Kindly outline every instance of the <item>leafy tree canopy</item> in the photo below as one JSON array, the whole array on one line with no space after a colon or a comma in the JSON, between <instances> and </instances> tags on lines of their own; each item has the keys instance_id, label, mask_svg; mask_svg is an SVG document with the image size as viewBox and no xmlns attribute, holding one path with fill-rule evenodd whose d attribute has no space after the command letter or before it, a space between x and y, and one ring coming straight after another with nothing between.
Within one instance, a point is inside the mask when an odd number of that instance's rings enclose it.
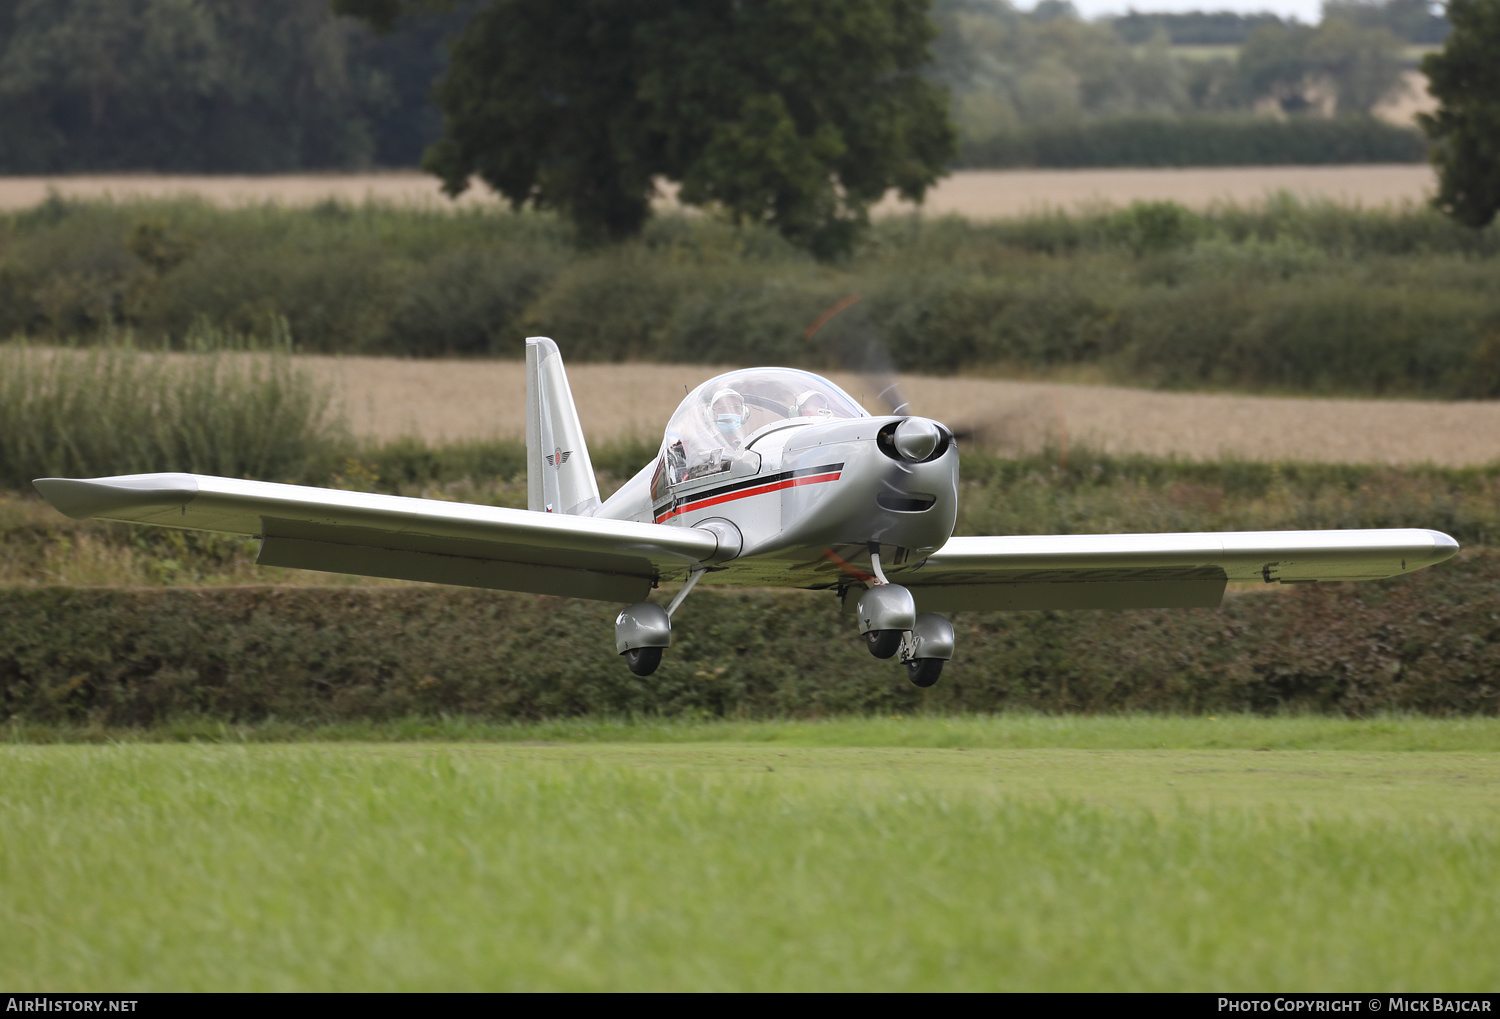
<instances>
[{"instance_id":1,"label":"leafy tree canopy","mask_svg":"<svg viewBox=\"0 0 1500 1019\"><path fill-rule=\"evenodd\" d=\"M1278 16L1270 12L1243 14L1231 11L1143 12L1130 9L1127 13L1110 19L1110 25L1121 38L1133 44L1144 44L1160 31L1165 33L1173 45L1242 45L1253 30L1266 25L1284 26L1285 22Z\"/></svg>"},{"instance_id":2,"label":"leafy tree canopy","mask_svg":"<svg viewBox=\"0 0 1500 1019\"><path fill-rule=\"evenodd\" d=\"M1366 113L1402 83L1401 42L1387 27L1365 27L1331 16L1314 28L1298 24L1287 26L1266 25L1253 32L1239 55L1238 70L1245 89L1250 95L1273 97L1289 112L1308 104L1307 95L1321 85L1331 90L1336 113Z\"/></svg>"},{"instance_id":3,"label":"leafy tree canopy","mask_svg":"<svg viewBox=\"0 0 1500 1019\"><path fill-rule=\"evenodd\" d=\"M1435 204L1460 221L1479 228L1491 223L1500 209L1500 55L1500 0L1450 0L1446 11L1453 28L1442 51L1425 57L1422 68L1429 80L1429 91L1441 104L1435 113L1420 117L1422 126L1434 143L1432 153L1441 178Z\"/></svg>"},{"instance_id":4,"label":"leafy tree canopy","mask_svg":"<svg viewBox=\"0 0 1500 1019\"><path fill-rule=\"evenodd\" d=\"M1450 28L1444 17L1434 12L1430 0L1325 0L1323 7L1323 18L1342 20L1368 28L1384 27L1408 42L1423 44L1442 43Z\"/></svg>"},{"instance_id":5,"label":"leafy tree canopy","mask_svg":"<svg viewBox=\"0 0 1500 1019\"><path fill-rule=\"evenodd\" d=\"M822 258L846 251L874 203L890 188L918 201L955 152L944 92L921 77L935 30L927 16L930 0L768 0L751 4L704 4L688 0L495 0L480 8L452 45L450 65L434 94L444 114L444 134L423 162L457 196L476 175L512 202L559 209L590 239L635 235L648 217L658 178L679 183L682 202L723 207L740 221L766 222ZM334 9L388 28L400 17L450 6L438 0L334 0Z\"/></svg>"},{"instance_id":6,"label":"leafy tree canopy","mask_svg":"<svg viewBox=\"0 0 1500 1019\"><path fill-rule=\"evenodd\" d=\"M463 26L463 12L427 20L399 37L377 39L363 23L336 16L322 0L0 0L0 172L21 173L133 170L192 172L264 172L367 165L414 165L442 125L425 96L448 58L441 36Z\"/></svg>"},{"instance_id":7,"label":"leafy tree canopy","mask_svg":"<svg viewBox=\"0 0 1500 1019\"><path fill-rule=\"evenodd\" d=\"M348 74L347 53L360 26L336 21L323 6L300 0L222 0L210 5L181 0L0 0L0 134L6 141L0 164L13 171L137 168L273 170L304 165L336 165L361 162L370 155L370 139L358 114L376 98L377 82Z\"/></svg>"}]
</instances>

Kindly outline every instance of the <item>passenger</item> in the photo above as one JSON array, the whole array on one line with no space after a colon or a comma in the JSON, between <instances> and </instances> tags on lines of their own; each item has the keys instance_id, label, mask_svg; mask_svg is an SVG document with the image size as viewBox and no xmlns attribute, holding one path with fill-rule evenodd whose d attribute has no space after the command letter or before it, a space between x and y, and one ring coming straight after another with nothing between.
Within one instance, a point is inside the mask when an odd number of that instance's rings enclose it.
<instances>
[{"instance_id":1,"label":"passenger","mask_svg":"<svg viewBox=\"0 0 1500 1019\"><path fill-rule=\"evenodd\" d=\"M826 395L816 390L807 390L799 396L795 405L796 416L809 417L832 417L832 407Z\"/></svg>"},{"instance_id":2,"label":"passenger","mask_svg":"<svg viewBox=\"0 0 1500 1019\"><path fill-rule=\"evenodd\" d=\"M710 403L710 415L717 430L725 439L737 446L742 442L742 432L745 421L745 407L743 398L736 390L726 388L715 392Z\"/></svg>"}]
</instances>

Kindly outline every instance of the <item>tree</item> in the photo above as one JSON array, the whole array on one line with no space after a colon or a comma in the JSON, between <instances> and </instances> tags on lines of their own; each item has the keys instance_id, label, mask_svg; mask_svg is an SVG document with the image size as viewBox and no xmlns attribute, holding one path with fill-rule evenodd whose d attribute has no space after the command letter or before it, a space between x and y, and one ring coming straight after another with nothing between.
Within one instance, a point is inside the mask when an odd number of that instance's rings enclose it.
<instances>
[{"instance_id":1,"label":"tree","mask_svg":"<svg viewBox=\"0 0 1500 1019\"><path fill-rule=\"evenodd\" d=\"M1446 14L1453 28L1442 51L1425 57L1422 68L1429 81L1429 91L1441 103L1434 113L1420 116L1421 125L1433 143L1431 156L1439 171L1439 189L1433 203L1456 219L1477 228L1491 224L1500 208L1500 58L1500 0L1450 0Z\"/></svg>"},{"instance_id":2,"label":"tree","mask_svg":"<svg viewBox=\"0 0 1500 1019\"><path fill-rule=\"evenodd\" d=\"M444 136L428 150L423 166L442 178L449 195L461 194L476 175L518 207L527 204L562 211L587 239L618 239L640 232L660 178L679 183L682 202L723 207L740 222L766 222L824 259L846 251L867 218L869 206L892 189L919 201L956 150L943 92L920 77L935 30L926 16L930 0L770 0L740 4L705 4L687 0L491 0L453 41L449 68L434 93L444 115ZM334 0L334 10L363 17L377 28L390 28L400 16L442 7L440 0Z\"/></svg>"},{"instance_id":3,"label":"tree","mask_svg":"<svg viewBox=\"0 0 1500 1019\"><path fill-rule=\"evenodd\" d=\"M371 145L363 114L371 104L372 84L351 67L349 53L368 32L362 25L333 17L323 0L219 0L211 5L190 0L0 0L0 169L11 172L147 169L187 171L269 171L315 166L359 165L369 157Z\"/></svg>"},{"instance_id":4,"label":"tree","mask_svg":"<svg viewBox=\"0 0 1500 1019\"><path fill-rule=\"evenodd\" d=\"M1401 38L1412 43L1441 43L1446 36L1449 26L1443 17L1432 12L1429 0L1325 0L1323 7L1323 19L1338 19L1368 28L1385 27Z\"/></svg>"},{"instance_id":5,"label":"tree","mask_svg":"<svg viewBox=\"0 0 1500 1019\"><path fill-rule=\"evenodd\" d=\"M1366 113L1401 84L1400 42L1386 27L1365 28L1337 18L1327 18L1315 28L1297 24L1286 26L1266 25L1254 31L1237 57L1241 87L1252 97L1275 99L1288 113L1313 106L1310 97L1323 87L1332 92L1335 114Z\"/></svg>"}]
</instances>

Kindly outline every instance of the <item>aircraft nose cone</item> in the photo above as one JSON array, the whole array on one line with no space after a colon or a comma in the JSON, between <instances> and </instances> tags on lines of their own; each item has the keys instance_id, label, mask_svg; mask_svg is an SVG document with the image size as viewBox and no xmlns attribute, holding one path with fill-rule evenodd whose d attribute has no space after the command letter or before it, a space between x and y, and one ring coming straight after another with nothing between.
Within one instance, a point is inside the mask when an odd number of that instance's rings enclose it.
<instances>
[{"instance_id":1,"label":"aircraft nose cone","mask_svg":"<svg viewBox=\"0 0 1500 1019\"><path fill-rule=\"evenodd\" d=\"M892 437L893 444L902 457L911 462L920 462L929 458L937 448L942 438L941 428L934 421L919 417L909 417L898 425Z\"/></svg>"}]
</instances>

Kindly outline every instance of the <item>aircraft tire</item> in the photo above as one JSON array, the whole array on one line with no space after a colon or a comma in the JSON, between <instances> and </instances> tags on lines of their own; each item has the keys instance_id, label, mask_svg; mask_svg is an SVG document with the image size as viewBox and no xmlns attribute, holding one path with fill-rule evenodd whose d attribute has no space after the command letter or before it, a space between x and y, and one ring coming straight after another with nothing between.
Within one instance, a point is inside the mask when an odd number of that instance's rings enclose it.
<instances>
[{"instance_id":1,"label":"aircraft tire","mask_svg":"<svg viewBox=\"0 0 1500 1019\"><path fill-rule=\"evenodd\" d=\"M630 670L634 675L642 677L648 676L654 673L660 665L663 655L663 649L658 647L644 647L625 651L623 655Z\"/></svg>"},{"instance_id":2,"label":"aircraft tire","mask_svg":"<svg viewBox=\"0 0 1500 1019\"><path fill-rule=\"evenodd\" d=\"M906 663L909 680L918 688L927 688L933 686L940 676L944 665L944 660L937 658L928 658L924 659L914 659Z\"/></svg>"},{"instance_id":3,"label":"aircraft tire","mask_svg":"<svg viewBox=\"0 0 1500 1019\"><path fill-rule=\"evenodd\" d=\"M888 659L894 656L899 649L901 641L904 635L901 630L873 630L863 634L871 654L878 659Z\"/></svg>"}]
</instances>

